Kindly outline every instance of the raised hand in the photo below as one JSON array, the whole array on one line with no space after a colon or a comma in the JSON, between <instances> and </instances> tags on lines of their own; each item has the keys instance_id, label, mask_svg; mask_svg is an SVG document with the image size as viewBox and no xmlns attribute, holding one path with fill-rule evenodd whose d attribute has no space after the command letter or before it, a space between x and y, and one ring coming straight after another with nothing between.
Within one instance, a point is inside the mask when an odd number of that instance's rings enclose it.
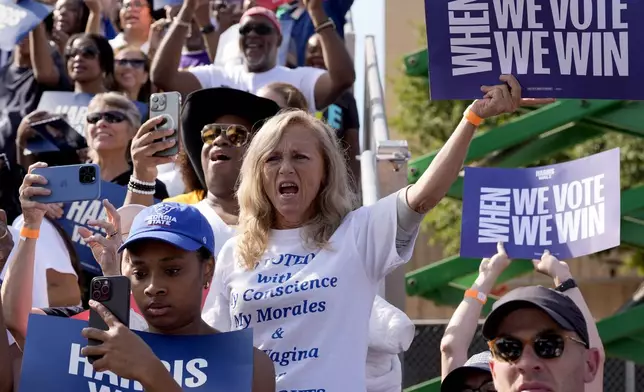
<instances>
[{"instance_id":1,"label":"raised hand","mask_svg":"<svg viewBox=\"0 0 644 392\"><path fill-rule=\"evenodd\" d=\"M48 204L40 203L29 199L34 196L46 196L51 194L51 190L34 185L38 184L43 185L47 184L47 179L42 176L32 173L34 169L47 167L47 163L39 162L30 166L28 170L28 174L24 177L23 182L19 189L19 198L21 205L25 227L32 229L39 229L45 215L49 210Z\"/></svg>"},{"instance_id":2,"label":"raised hand","mask_svg":"<svg viewBox=\"0 0 644 392\"><path fill-rule=\"evenodd\" d=\"M555 280L555 284L559 284L565 280L571 277L570 269L567 263L559 260L546 249L540 259L532 260L535 270L538 272L548 276Z\"/></svg>"},{"instance_id":3,"label":"raised hand","mask_svg":"<svg viewBox=\"0 0 644 392\"><path fill-rule=\"evenodd\" d=\"M159 116L148 120L140 127L132 142L131 149L131 153L134 169L133 171L136 178L143 181L152 182L157 178L158 172L157 166L161 164L172 162L175 157L155 157L154 154L174 146L177 141L173 138L163 141L161 138L171 136L175 131L171 129L163 130L156 130L156 126L162 123L163 117Z\"/></svg>"},{"instance_id":4,"label":"raised hand","mask_svg":"<svg viewBox=\"0 0 644 392\"><path fill-rule=\"evenodd\" d=\"M491 258L484 258L481 262L479 269L480 274L488 274L492 276L497 277L509 266L511 261L506 252L504 248L503 243L499 242L497 245L497 253Z\"/></svg>"},{"instance_id":5,"label":"raised hand","mask_svg":"<svg viewBox=\"0 0 644 392\"><path fill-rule=\"evenodd\" d=\"M88 305L97 312L105 322L109 329L106 331L94 328L84 328L82 334L85 338L100 341L100 345L84 347L81 351L81 355L102 357L94 361L93 366L97 372L111 371L121 377L132 380L143 381L153 364L160 362L147 344L137 335L124 325L103 305L91 299Z\"/></svg>"},{"instance_id":6,"label":"raised hand","mask_svg":"<svg viewBox=\"0 0 644 392\"><path fill-rule=\"evenodd\" d=\"M548 104L554 102L554 99L540 99L522 98L521 93L521 86L514 76L510 75L501 75L500 80L505 83L493 86L482 86L481 91L485 94L483 98L475 101L472 105L471 110L480 117L485 119L506 113L512 113L522 106L530 106Z\"/></svg>"},{"instance_id":7,"label":"raised hand","mask_svg":"<svg viewBox=\"0 0 644 392\"><path fill-rule=\"evenodd\" d=\"M79 233L90 247L93 255L95 259L101 267L102 271L105 276L115 276L121 274L120 267L120 258L118 254L118 249L122 242L120 216L114 207L107 199L103 199L103 204L107 212L107 220L88 220L88 225L103 229L108 234L104 236L99 233L95 234L88 229L83 227L78 228Z\"/></svg>"}]
</instances>

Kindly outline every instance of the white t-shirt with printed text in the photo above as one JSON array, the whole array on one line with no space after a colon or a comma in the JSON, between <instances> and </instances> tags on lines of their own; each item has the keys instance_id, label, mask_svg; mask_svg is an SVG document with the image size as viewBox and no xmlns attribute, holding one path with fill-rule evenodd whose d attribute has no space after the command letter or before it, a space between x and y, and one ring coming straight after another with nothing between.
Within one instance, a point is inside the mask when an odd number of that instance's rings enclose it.
<instances>
[{"instance_id":1,"label":"white t-shirt with printed text","mask_svg":"<svg viewBox=\"0 0 644 392\"><path fill-rule=\"evenodd\" d=\"M234 226L230 226L226 224L210 205L209 206L205 199L193 205L198 209L210 224L214 235L214 254L216 257L226 242L236 234Z\"/></svg>"},{"instance_id":2,"label":"white t-shirt with printed text","mask_svg":"<svg viewBox=\"0 0 644 392\"><path fill-rule=\"evenodd\" d=\"M315 99L315 86L320 76L328 71L310 67L300 67L293 69L282 66L277 66L268 71L260 73L252 73L247 71L245 65L228 65L223 67L219 67L212 65L205 65L188 69L199 81L203 89L204 88L228 87L256 94L258 90L267 85L274 82L281 82L290 84L300 90L306 98L308 103L310 112L314 112L321 108L316 108Z\"/></svg>"},{"instance_id":3,"label":"white t-shirt with printed text","mask_svg":"<svg viewBox=\"0 0 644 392\"><path fill-rule=\"evenodd\" d=\"M227 242L220 252L209 297L214 296L214 307L204 308L203 319L213 327L223 331L253 328L255 346L262 350L273 360L276 370L277 392L304 390L331 392L362 392L366 391L365 366L369 335L369 319L379 282L390 272L410 259L414 243L410 243L400 254L396 251L395 239L397 227L396 193L370 206L360 208L350 213L332 236L327 249L312 251L302 246L302 229L271 231L268 250L254 270L248 271L236 262L235 251L237 236Z\"/></svg>"}]
</instances>

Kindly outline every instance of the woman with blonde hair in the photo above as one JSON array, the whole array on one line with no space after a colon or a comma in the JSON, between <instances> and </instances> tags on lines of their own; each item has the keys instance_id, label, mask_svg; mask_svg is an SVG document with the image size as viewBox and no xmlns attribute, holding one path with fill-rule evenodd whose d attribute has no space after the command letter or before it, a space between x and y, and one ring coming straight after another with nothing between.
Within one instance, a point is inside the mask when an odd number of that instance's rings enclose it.
<instances>
[{"instance_id":1,"label":"woman with blonde hair","mask_svg":"<svg viewBox=\"0 0 644 392\"><path fill-rule=\"evenodd\" d=\"M276 365L277 390L366 391L365 370L370 312L380 282L390 272L410 259L419 225L424 215L442 199L460 172L470 141L482 119L514 111L523 103L519 83L512 76L501 76L503 84L482 88L485 96L472 104L452 136L418 182L380 200L375 204L354 210L356 198L352 193L343 153L338 149L335 131L303 111L286 112L268 120L251 141L242 165L238 194L240 209L239 235L229 240L220 251L211 290L217 292L213 307L203 318L216 328L229 329L253 328L255 345L266 352Z\"/></svg>"}]
</instances>

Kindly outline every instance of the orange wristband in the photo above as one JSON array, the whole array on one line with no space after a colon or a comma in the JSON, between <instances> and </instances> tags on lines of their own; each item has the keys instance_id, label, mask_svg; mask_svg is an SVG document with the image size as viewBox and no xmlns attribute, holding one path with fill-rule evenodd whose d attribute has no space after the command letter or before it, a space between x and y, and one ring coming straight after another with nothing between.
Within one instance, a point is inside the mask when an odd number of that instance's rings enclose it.
<instances>
[{"instance_id":1,"label":"orange wristband","mask_svg":"<svg viewBox=\"0 0 644 392\"><path fill-rule=\"evenodd\" d=\"M39 229L29 229L23 226L20 232L20 236L25 238L32 239L37 239L39 236Z\"/></svg>"},{"instance_id":2,"label":"orange wristband","mask_svg":"<svg viewBox=\"0 0 644 392\"><path fill-rule=\"evenodd\" d=\"M465 297L473 298L477 300L479 302L484 305L487 301L487 296L484 294L478 291L471 289L469 289L465 291Z\"/></svg>"},{"instance_id":3,"label":"orange wristband","mask_svg":"<svg viewBox=\"0 0 644 392\"><path fill-rule=\"evenodd\" d=\"M477 127L481 125L483 121L484 120L475 113L468 107L463 114L465 119L472 124Z\"/></svg>"}]
</instances>

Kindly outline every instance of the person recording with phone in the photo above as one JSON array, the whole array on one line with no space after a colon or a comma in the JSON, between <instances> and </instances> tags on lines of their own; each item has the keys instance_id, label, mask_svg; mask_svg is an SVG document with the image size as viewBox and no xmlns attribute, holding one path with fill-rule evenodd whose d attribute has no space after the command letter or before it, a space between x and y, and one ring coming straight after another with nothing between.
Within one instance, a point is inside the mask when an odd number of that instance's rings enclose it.
<instances>
[{"instance_id":1,"label":"person recording with phone","mask_svg":"<svg viewBox=\"0 0 644 392\"><path fill-rule=\"evenodd\" d=\"M214 268L215 237L209 223L196 207L184 204L164 202L144 209L135 217L126 239L121 244L120 233L120 219L115 219L106 227L114 232L114 236L95 235L87 241L100 247L100 257L96 260L103 266L114 265L115 260L119 260L118 252L124 252L121 264L122 274L130 279L133 297L148 326L147 332L169 335L206 335L220 333L201 318L202 289L209 286ZM98 342L82 349L81 354L85 356L103 357L92 362L96 371L110 371L122 377L141 382L146 391L181 391L166 369L145 342L114 316L102 303L92 300L89 305L107 324L108 331L95 328L85 328L82 336ZM275 392L275 375L273 363L265 353L255 348L254 357L253 392ZM154 224L159 219L163 219L166 225Z\"/></svg>"}]
</instances>

